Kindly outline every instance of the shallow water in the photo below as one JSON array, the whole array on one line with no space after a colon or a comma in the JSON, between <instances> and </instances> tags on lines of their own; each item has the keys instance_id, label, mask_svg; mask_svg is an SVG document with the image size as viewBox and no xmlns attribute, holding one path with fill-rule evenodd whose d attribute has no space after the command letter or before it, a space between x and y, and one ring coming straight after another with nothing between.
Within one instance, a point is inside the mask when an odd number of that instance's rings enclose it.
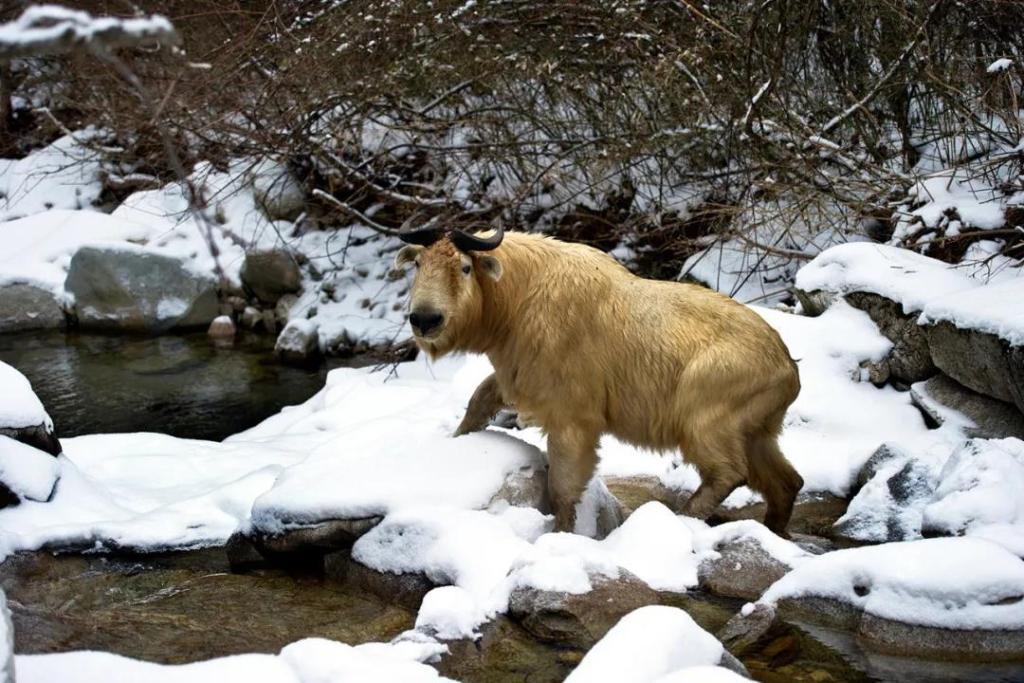
<instances>
[{"instance_id":1,"label":"shallow water","mask_svg":"<svg viewBox=\"0 0 1024 683\"><path fill-rule=\"evenodd\" d=\"M345 360L332 359L328 365L306 368L283 365L273 357L273 336L245 334L230 347L218 346L204 334L152 337L54 332L0 335L0 358L27 376L54 421L59 438L93 433L151 431L189 438L219 440L250 427L286 406L303 402L322 388L328 369L342 365L357 365L369 362L358 358Z\"/></svg>"}]
</instances>

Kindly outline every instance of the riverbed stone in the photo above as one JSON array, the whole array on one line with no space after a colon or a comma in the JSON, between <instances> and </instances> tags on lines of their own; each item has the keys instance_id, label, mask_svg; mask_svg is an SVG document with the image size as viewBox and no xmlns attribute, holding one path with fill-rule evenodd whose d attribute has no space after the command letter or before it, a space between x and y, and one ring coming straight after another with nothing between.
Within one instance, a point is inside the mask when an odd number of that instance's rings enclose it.
<instances>
[{"instance_id":1,"label":"riverbed stone","mask_svg":"<svg viewBox=\"0 0 1024 683\"><path fill-rule=\"evenodd\" d=\"M1024 412L1024 346L1015 346L995 335L978 330L958 328L951 323L943 321L926 327L929 346L935 365L945 374L971 390L1015 405L1019 411Z\"/></svg>"},{"instance_id":2,"label":"riverbed stone","mask_svg":"<svg viewBox=\"0 0 1024 683\"><path fill-rule=\"evenodd\" d=\"M838 539L860 542L894 542L919 538L921 533L921 510L932 496L936 485L933 471L924 463L892 446L886 446L875 453L862 470L861 476L871 476L851 501L846 513L833 527L833 536Z\"/></svg>"},{"instance_id":3,"label":"riverbed stone","mask_svg":"<svg viewBox=\"0 0 1024 683\"><path fill-rule=\"evenodd\" d=\"M239 273L245 290L263 302L273 306L284 294L293 294L301 290L301 272L294 256L286 249L271 249L247 253Z\"/></svg>"},{"instance_id":4,"label":"riverbed stone","mask_svg":"<svg viewBox=\"0 0 1024 683\"><path fill-rule=\"evenodd\" d=\"M617 500L624 516L628 517L634 511L646 503L653 501L661 502L674 511L681 511L680 493L665 486L658 477L651 475L638 475L621 477L609 476L604 477L605 484L609 491Z\"/></svg>"},{"instance_id":5,"label":"riverbed stone","mask_svg":"<svg viewBox=\"0 0 1024 683\"><path fill-rule=\"evenodd\" d=\"M741 598L748 600L757 600L769 586L786 574L791 568L773 557L757 543L750 539L742 539L721 544L715 548L717 556L703 558L698 569L699 587L721 597Z\"/></svg>"},{"instance_id":6,"label":"riverbed stone","mask_svg":"<svg viewBox=\"0 0 1024 683\"><path fill-rule=\"evenodd\" d=\"M53 292L29 283L12 283L0 286L0 333L62 328L65 324L65 315Z\"/></svg>"},{"instance_id":7,"label":"riverbed stone","mask_svg":"<svg viewBox=\"0 0 1024 683\"><path fill-rule=\"evenodd\" d=\"M911 400L933 423L941 425L949 421L961 425L964 432L968 437L991 438L1015 437L1024 439L1024 415L1012 404L975 392L943 374L939 374L926 381L914 384L910 391Z\"/></svg>"},{"instance_id":8,"label":"riverbed stone","mask_svg":"<svg viewBox=\"0 0 1024 683\"><path fill-rule=\"evenodd\" d=\"M224 339L228 340L233 339L236 333L236 327L234 323L228 315L223 315L213 319L206 333L212 338L217 339Z\"/></svg>"},{"instance_id":9,"label":"riverbed stone","mask_svg":"<svg viewBox=\"0 0 1024 683\"><path fill-rule=\"evenodd\" d=\"M331 552L350 548L358 538L380 523L382 516L373 516L364 518L323 520L313 524L286 529L278 533L268 534L255 530L248 536L261 553L275 557L288 554L313 555L323 555Z\"/></svg>"},{"instance_id":10,"label":"riverbed stone","mask_svg":"<svg viewBox=\"0 0 1024 683\"><path fill-rule=\"evenodd\" d=\"M716 633L716 637L720 640L729 652L738 657L742 657L749 650L777 624L777 613L773 606L763 603L757 603L745 607L733 617Z\"/></svg>"},{"instance_id":11,"label":"riverbed stone","mask_svg":"<svg viewBox=\"0 0 1024 683\"><path fill-rule=\"evenodd\" d=\"M174 329L205 328L219 313L217 286L214 278L191 271L181 260L139 249L90 247L82 247L73 255L64 288L75 298L74 315L80 328L158 334Z\"/></svg>"},{"instance_id":12,"label":"riverbed stone","mask_svg":"<svg viewBox=\"0 0 1024 683\"><path fill-rule=\"evenodd\" d=\"M501 487L492 497L488 505L488 509L497 510L507 506L520 507L532 507L545 514L550 514L551 510L547 484L547 469L539 466L528 466L508 475Z\"/></svg>"},{"instance_id":13,"label":"riverbed stone","mask_svg":"<svg viewBox=\"0 0 1024 683\"><path fill-rule=\"evenodd\" d=\"M856 308L865 311L877 326L882 334L892 342L893 346L884 360L876 365L874 372L880 373L877 378L883 382L891 377L906 383L912 383L926 379L937 372L929 348L929 338L924 329L917 324L917 314L905 314L900 304L877 294L866 292L849 292L845 296L846 301Z\"/></svg>"},{"instance_id":14,"label":"riverbed stone","mask_svg":"<svg viewBox=\"0 0 1024 683\"><path fill-rule=\"evenodd\" d=\"M621 568L617 579L598 574L588 576L593 590L580 594L543 590L530 587L519 587L513 590L509 602L509 615L535 637L545 642L555 643L562 646L588 649L625 615L640 607L658 603L658 594L639 578Z\"/></svg>"},{"instance_id":15,"label":"riverbed stone","mask_svg":"<svg viewBox=\"0 0 1024 683\"><path fill-rule=\"evenodd\" d=\"M412 610L418 610L426 594L439 585L422 572L396 573L373 569L353 559L346 550L326 555L324 562L324 573L328 579L345 585L350 589L376 596L391 603Z\"/></svg>"},{"instance_id":16,"label":"riverbed stone","mask_svg":"<svg viewBox=\"0 0 1024 683\"><path fill-rule=\"evenodd\" d=\"M6 436L26 444L54 456L61 455L62 447L50 424L42 424L25 427L13 427L0 424L0 436Z\"/></svg>"}]
</instances>

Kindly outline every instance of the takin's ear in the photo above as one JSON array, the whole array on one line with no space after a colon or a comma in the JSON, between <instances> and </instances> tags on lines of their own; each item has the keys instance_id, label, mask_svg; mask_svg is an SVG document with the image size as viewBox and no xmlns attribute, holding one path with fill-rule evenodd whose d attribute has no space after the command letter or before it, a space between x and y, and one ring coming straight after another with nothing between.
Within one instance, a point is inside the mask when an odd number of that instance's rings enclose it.
<instances>
[{"instance_id":1,"label":"takin's ear","mask_svg":"<svg viewBox=\"0 0 1024 683\"><path fill-rule=\"evenodd\" d=\"M401 269L407 264L414 261L424 249L424 247L417 245L406 245L397 254L394 261L394 268Z\"/></svg>"},{"instance_id":2,"label":"takin's ear","mask_svg":"<svg viewBox=\"0 0 1024 683\"><path fill-rule=\"evenodd\" d=\"M501 263L496 257L486 254L481 254L477 256L480 270L496 282L501 278L503 270Z\"/></svg>"}]
</instances>

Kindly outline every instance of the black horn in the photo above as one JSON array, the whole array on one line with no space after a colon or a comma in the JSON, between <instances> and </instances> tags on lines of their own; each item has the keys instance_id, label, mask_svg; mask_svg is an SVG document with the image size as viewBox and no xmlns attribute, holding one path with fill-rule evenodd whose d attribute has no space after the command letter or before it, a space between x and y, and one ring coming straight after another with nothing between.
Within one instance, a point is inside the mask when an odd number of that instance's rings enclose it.
<instances>
[{"instance_id":1,"label":"black horn","mask_svg":"<svg viewBox=\"0 0 1024 683\"><path fill-rule=\"evenodd\" d=\"M497 248L502 242L504 235L504 230L499 226L491 236L483 237L457 229L451 231L450 238L454 245L461 251L488 251Z\"/></svg>"},{"instance_id":2,"label":"black horn","mask_svg":"<svg viewBox=\"0 0 1024 683\"><path fill-rule=\"evenodd\" d=\"M444 235L443 229L433 226L428 226L412 229L404 230L399 234L399 238L404 242L422 246L429 246L441 239Z\"/></svg>"}]
</instances>

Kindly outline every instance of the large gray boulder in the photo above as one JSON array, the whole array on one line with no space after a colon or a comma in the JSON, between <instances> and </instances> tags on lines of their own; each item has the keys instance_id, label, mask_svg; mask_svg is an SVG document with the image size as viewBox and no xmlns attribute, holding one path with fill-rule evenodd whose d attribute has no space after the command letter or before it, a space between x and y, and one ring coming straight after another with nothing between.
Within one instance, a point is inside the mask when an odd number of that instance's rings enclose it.
<instances>
[{"instance_id":1,"label":"large gray boulder","mask_svg":"<svg viewBox=\"0 0 1024 683\"><path fill-rule=\"evenodd\" d=\"M866 312L879 329L882 334L892 342L893 346L886 358L878 364L881 374L878 379L884 381L891 378L910 383L926 379L936 372L929 350L928 338L924 330L917 323L917 313L907 314L899 303L874 293L857 291L846 294L844 298L853 306Z\"/></svg>"},{"instance_id":2,"label":"large gray boulder","mask_svg":"<svg viewBox=\"0 0 1024 683\"><path fill-rule=\"evenodd\" d=\"M968 437L997 438L1014 437L1024 439L1024 414L1016 409L1014 405L971 390L941 373L926 381L914 384L910 390L911 401L934 423L940 425L950 423L959 426Z\"/></svg>"},{"instance_id":3,"label":"large gray boulder","mask_svg":"<svg viewBox=\"0 0 1024 683\"><path fill-rule=\"evenodd\" d=\"M1015 405L1020 411L1024 412L1024 346L1015 346L995 334L973 329L961 329L949 322L941 321L927 328L928 343L934 363L942 372L966 387L975 391ZM1007 302L1007 306L1020 305L1020 302Z\"/></svg>"},{"instance_id":4,"label":"large gray boulder","mask_svg":"<svg viewBox=\"0 0 1024 683\"><path fill-rule=\"evenodd\" d=\"M0 333L59 328L65 324L65 315L53 292L29 283L13 283L0 286Z\"/></svg>"},{"instance_id":5,"label":"large gray boulder","mask_svg":"<svg viewBox=\"0 0 1024 683\"><path fill-rule=\"evenodd\" d=\"M206 328L219 313L217 284L213 278L190 270L180 260L139 249L82 247L73 255L64 288L75 298L75 312L79 325L84 328L157 334L174 329Z\"/></svg>"},{"instance_id":6,"label":"large gray boulder","mask_svg":"<svg viewBox=\"0 0 1024 683\"><path fill-rule=\"evenodd\" d=\"M243 288L262 302L273 305L284 295L297 293L301 288L301 272L294 256L285 249L273 249L247 253L240 272Z\"/></svg>"},{"instance_id":7,"label":"large gray boulder","mask_svg":"<svg viewBox=\"0 0 1024 683\"><path fill-rule=\"evenodd\" d=\"M752 539L741 539L724 543L715 549L717 553L702 560L698 570L699 587L715 595L756 601L768 587L787 573L791 568L774 557L759 544Z\"/></svg>"}]
</instances>

